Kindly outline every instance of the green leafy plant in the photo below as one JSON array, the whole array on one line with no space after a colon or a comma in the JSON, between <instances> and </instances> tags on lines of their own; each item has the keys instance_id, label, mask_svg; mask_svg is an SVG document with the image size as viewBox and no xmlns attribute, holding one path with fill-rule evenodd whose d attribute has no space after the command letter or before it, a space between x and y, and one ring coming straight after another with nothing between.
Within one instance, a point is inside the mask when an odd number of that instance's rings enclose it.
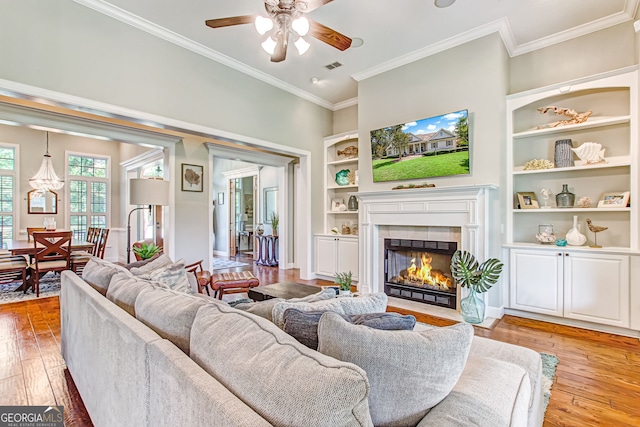
<instances>
[{"instance_id":1,"label":"green leafy plant","mask_svg":"<svg viewBox=\"0 0 640 427\"><path fill-rule=\"evenodd\" d=\"M273 230L275 234L277 234L279 222L279 214L274 211L272 211L270 215L270 218L272 229Z\"/></svg>"},{"instance_id":2,"label":"green leafy plant","mask_svg":"<svg viewBox=\"0 0 640 427\"><path fill-rule=\"evenodd\" d=\"M346 291L351 289L352 279L352 273L350 270L349 272L343 273L335 273L335 283L339 285L340 289L341 290Z\"/></svg>"},{"instance_id":3,"label":"green leafy plant","mask_svg":"<svg viewBox=\"0 0 640 427\"><path fill-rule=\"evenodd\" d=\"M466 251L462 251L458 250L453 254L450 267L453 277L460 286L469 288L478 293L483 293L490 289L499 279L504 265L497 259L491 258L480 264L472 254Z\"/></svg>"},{"instance_id":4,"label":"green leafy plant","mask_svg":"<svg viewBox=\"0 0 640 427\"><path fill-rule=\"evenodd\" d=\"M143 260L146 259L151 258L162 250L162 247L157 246L153 242L149 243L143 242L140 247L135 246L131 249L135 254Z\"/></svg>"}]
</instances>

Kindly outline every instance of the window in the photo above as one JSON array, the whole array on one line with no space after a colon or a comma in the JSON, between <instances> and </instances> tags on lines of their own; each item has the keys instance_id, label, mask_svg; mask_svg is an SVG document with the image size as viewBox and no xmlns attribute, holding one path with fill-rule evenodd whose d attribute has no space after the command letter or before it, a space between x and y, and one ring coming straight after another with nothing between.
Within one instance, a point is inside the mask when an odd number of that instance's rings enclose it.
<instances>
[{"instance_id":1,"label":"window","mask_svg":"<svg viewBox=\"0 0 640 427\"><path fill-rule=\"evenodd\" d=\"M449 147L453 146L453 140L447 140L446 142L446 146Z\"/></svg>"},{"instance_id":2,"label":"window","mask_svg":"<svg viewBox=\"0 0 640 427\"><path fill-rule=\"evenodd\" d=\"M14 238L14 224L15 206L14 202L16 197L15 190L16 170L15 147L7 145L0 144L0 239L5 240L10 240Z\"/></svg>"},{"instance_id":3,"label":"window","mask_svg":"<svg viewBox=\"0 0 640 427\"><path fill-rule=\"evenodd\" d=\"M81 155L68 155L68 172L69 182L68 186L69 196L70 228L73 232L75 238L85 238L88 227L108 228L108 207L110 203L109 190L110 179L108 171L109 159L104 157L97 157Z\"/></svg>"}]
</instances>

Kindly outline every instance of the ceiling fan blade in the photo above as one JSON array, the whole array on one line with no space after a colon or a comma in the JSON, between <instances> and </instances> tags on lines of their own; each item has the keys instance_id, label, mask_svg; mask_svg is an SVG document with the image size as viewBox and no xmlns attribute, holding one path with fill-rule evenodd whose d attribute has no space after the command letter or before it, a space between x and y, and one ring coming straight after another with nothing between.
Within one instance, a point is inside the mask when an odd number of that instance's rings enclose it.
<instances>
[{"instance_id":1,"label":"ceiling fan blade","mask_svg":"<svg viewBox=\"0 0 640 427\"><path fill-rule=\"evenodd\" d=\"M334 1L332 0L309 0L305 2L307 3L307 8L303 10L304 14L312 11L328 3Z\"/></svg>"},{"instance_id":2,"label":"ceiling fan blade","mask_svg":"<svg viewBox=\"0 0 640 427\"><path fill-rule=\"evenodd\" d=\"M277 34L277 43L273 53L271 57L271 62L279 62L283 61L286 57L287 48L289 35L287 31L279 31Z\"/></svg>"},{"instance_id":3,"label":"ceiling fan blade","mask_svg":"<svg viewBox=\"0 0 640 427\"><path fill-rule=\"evenodd\" d=\"M309 19L310 28L309 34L317 39L334 47L342 51L348 49L351 45L352 39L340 33L313 20Z\"/></svg>"},{"instance_id":4,"label":"ceiling fan blade","mask_svg":"<svg viewBox=\"0 0 640 427\"><path fill-rule=\"evenodd\" d=\"M216 19L212 19L205 21L206 25L212 28L217 28L245 24L249 24L255 22L256 16L254 15L246 15L242 16L238 16L225 18Z\"/></svg>"}]
</instances>

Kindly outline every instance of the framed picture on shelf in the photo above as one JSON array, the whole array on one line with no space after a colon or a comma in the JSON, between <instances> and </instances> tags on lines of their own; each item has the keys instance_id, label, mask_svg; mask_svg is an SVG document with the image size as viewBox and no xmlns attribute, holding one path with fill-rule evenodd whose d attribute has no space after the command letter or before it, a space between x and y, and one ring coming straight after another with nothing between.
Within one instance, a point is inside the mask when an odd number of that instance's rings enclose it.
<instances>
[{"instance_id":1,"label":"framed picture on shelf","mask_svg":"<svg viewBox=\"0 0 640 427\"><path fill-rule=\"evenodd\" d=\"M598 203L598 208L625 208L629 204L630 192L626 191L627 192L618 192L604 193L601 197Z\"/></svg>"},{"instance_id":2,"label":"framed picture on shelf","mask_svg":"<svg viewBox=\"0 0 640 427\"><path fill-rule=\"evenodd\" d=\"M536 196L534 192L518 192L517 194L519 205L519 209L539 209L539 205Z\"/></svg>"},{"instance_id":3,"label":"framed picture on shelf","mask_svg":"<svg viewBox=\"0 0 640 427\"><path fill-rule=\"evenodd\" d=\"M182 191L197 192L203 192L203 166L198 165L186 164L182 163Z\"/></svg>"},{"instance_id":4,"label":"framed picture on shelf","mask_svg":"<svg viewBox=\"0 0 640 427\"><path fill-rule=\"evenodd\" d=\"M336 211L340 211L340 206L344 203L343 200L344 199L333 199L331 203L331 211L336 212Z\"/></svg>"}]
</instances>

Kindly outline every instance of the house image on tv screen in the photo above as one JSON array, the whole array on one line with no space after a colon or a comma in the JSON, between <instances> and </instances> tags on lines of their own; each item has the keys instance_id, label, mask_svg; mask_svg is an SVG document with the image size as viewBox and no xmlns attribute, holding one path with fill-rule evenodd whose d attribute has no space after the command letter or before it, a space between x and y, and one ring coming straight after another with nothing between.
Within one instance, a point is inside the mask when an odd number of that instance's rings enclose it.
<instances>
[{"instance_id":1,"label":"house image on tv screen","mask_svg":"<svg viewBox=\"0 0 640 427\"><path fill-rule=\"evenodd\" d=\"M418 179L434 177L469 174L469 137L468 114L467 109L455 112L416 121L383 128L371 131L371 138L373 177L374 182Z\"/></svg>"}]
</instances>

